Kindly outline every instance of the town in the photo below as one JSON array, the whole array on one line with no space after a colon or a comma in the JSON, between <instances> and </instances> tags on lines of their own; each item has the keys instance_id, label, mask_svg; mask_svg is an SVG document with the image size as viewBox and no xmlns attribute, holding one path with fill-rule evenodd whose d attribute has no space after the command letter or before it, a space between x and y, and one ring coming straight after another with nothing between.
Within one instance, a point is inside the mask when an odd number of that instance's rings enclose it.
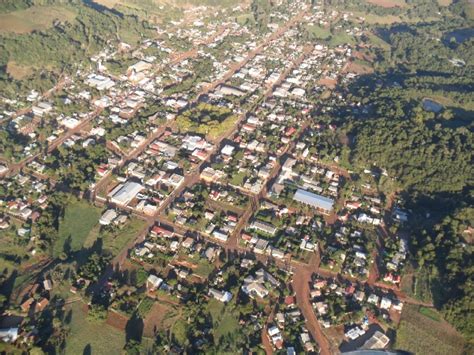
<instances>
[{"instance_id":1,"label":"town","mask_svg":"<svg viewBox=\"0 0 474 355\"><path fill-rule=\"evenodd\" d=\"M0 155L0 223L2 262L3 279L10 289L10 307L4 312L0 340L24 350L44 341L44 332L82 351L84 341L71 323L71 341L61 326L46 325L49 318L94 319L94 328L109 327L119 334L127 333L126 348L151 349L155 342L171 353L207 351L216 344L229 351L330 354L355 350L390 349L404 309L433 307L402 290L401 281L408 255L408 237L403 225L411 218L402 197L379 190L376 180L397 180L381 167L367 165L355 172L346 166L341 145L328 143L345 139L336 135L336 124L321 119L335 104L349 100L339 88L372 70L373 50L366 23L360 15L342 11L327 11L321 2L297 0L273 7L265 31L257 31L233 18L245 18L248 8L238 5L217 15L202 6L192 14L193 21L174 21L154 29L156 36L142 39L138 45L111 42L90 58L90 66L79 65L73 75L65 75L47 92L30 91L6 102L0 119L12 136L22 137ZM338 24L330 42L309 36L330 23ZM354 103L354 110L364 110L360 103Z\"/></svg>"}]
</instances>

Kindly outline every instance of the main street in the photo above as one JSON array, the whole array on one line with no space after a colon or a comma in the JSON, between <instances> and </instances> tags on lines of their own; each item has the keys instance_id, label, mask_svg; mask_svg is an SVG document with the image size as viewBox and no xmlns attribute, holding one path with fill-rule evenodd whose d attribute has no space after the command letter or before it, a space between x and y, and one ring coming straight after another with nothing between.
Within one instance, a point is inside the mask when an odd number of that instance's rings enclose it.
<instances>
[{"instance_id":1,"label":"main street","mask_svg":"<svg viewBox=\"0 0 474 355\"><path fill-rule=\"evenodd\" d=\"M134 241L130 242L114 259L111 264L98 283L99 288L112 276L113 270L121 267L128 256L131 249L136 245L143 242L150 228L157 223L170 227L178 234L183 235L191 234L218 244L228 253L237 253L253 255L258 259L268 261L269 257L265 255L256 255L251 248L239 245L239 236L251 218L258 209L262 199L266 197L268 189L267 184L259 194L250 196L249 206L239 220L235 229L226 244L198 231L182 226L178 226L161 215L178 196L186 189L200 181L199 175L205 165L210 162L223 140L232 138L238 131L243 121L248 115L244 111L240 116L235 126L214 140L214 148L205 160L195 167L191 173L185 176L185 181L164 200L154 215L149 217L141 216L147 220L146 225ZM287 260L274 260L284 268L293 268L294 272L293 279L293 287L296 294L296 298L306 320L307 327L313 338L317 342L322 354L330 354L329 343L321 330L319 323L309 301L309 282L319 263L306 265L296 261ZM275 38L279 36L294 25L303 16L304 10L260 45L241 62L235 66L221 79L208 86L197 96L196 101L203 95L225 82L230 78ZM312 50L313 46L306 46L303 51L280 76L277 81L266 90L255 105L271 96L275 88L282 83L285 79L304 59ZM282 163L278 159L267 182L268 185L279 172ZM298 133L298 137L303 134L309 124L309 118L305 118ZM283 155L289 148L294 146L294 139L285 148L279 158L281 159Z\"/></svg>"},{"instance_id":2,"label":"main street","mask_svg":"<svg viewBox=\"0 0 474 355\"><path fill-rule=\"evenodd\" d=\"M294 59L275 82L267 88L253 106L246 112L240 114L234 126L219 136L212 139L213 147L206 158L194 167L189 173L185 174L184 182L162 201L153 215L148 215L134 211L130 208L115 205L106 199L97 196L97 192L103 190L110 181L112 171L98 181L91 190L91 199L98 203L102 203L113 208L123 209L134 214L145 221L145 225L134 240L130 241L113 260L96 285L92 286L93 291L100 290L113 274L114 270L121 268L128 257L130 251L135 245L144 241L151 227L156 224L161 224L172 228L175 233L182 235L193 235L220 245L228 254L235 253L252 255L257 259L267 262L271 260L283 268L293 272L292 285L297 301L306 321L306 325L313 338L318 344L322 354L331 354L331 350L329 342L321 328L309 299L309 287L313 273L328 274L319 269L319 252L314 252L309 263L302 263L287 256L282 260L274 259L267 255L256 254L250 246L240 245L239 240L242 231L259 208L260 204L267 196L271 183L277 176L287 152L293 150L295 142L305 131L310 123L310 117L303 117L298 132L279 154L277 158L265 185L259 194L250 194L250 201L249 206L240 217L238 222L228 241L224 243L189 227L177 225L163 216L164 212L183 191L199 182L201 172L218 154L223 141L235 137L248 113L256 109L258 104L272 96L275 88L281 84L293 70L298 67L308 54L313 50L313 46L305 46L301 55ZM190 104L198 102L200 98L216 89L220 85L225 83L251 60L287 31L301 21L307 11L304 9L266 38L254 49L248 53L243 60L231 66L224 76L204 87ZM163 125L149 133L146 139L137 147L128 153L120 152L121 160L116 170L121 168L138 157L154 140L160 138L166 130L175 128L172 122ZM70 137L83 129L96 117L101 114L101 108L92 112L76 127L68 131L52 143L48 148L49 154ZM197 48L170 57L170 63L174 64L197 55ZM10 167L10 171L18 171L42 154L38 154ZM164 68L159 66L154 73L155 75Z\"/></svg>"}]
</instances>

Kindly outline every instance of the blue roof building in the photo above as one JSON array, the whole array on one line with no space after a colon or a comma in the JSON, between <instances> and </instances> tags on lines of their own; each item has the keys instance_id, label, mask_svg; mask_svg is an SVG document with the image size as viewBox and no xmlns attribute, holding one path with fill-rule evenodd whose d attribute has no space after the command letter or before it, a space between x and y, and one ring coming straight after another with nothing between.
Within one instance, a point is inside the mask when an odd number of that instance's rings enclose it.
<instances>
[{"instance_id":1,"label":"blue roof building","mask_svg":"<svg viewBox=\"0 0 474 355\"><path fill-rule=\"evenodd\" d=\"M325 213L329 213L333 208L334 200L302 189L298 189L293 197L293 201L294 200L304 204L311 206Z\"/></svg>"}]
</instances>

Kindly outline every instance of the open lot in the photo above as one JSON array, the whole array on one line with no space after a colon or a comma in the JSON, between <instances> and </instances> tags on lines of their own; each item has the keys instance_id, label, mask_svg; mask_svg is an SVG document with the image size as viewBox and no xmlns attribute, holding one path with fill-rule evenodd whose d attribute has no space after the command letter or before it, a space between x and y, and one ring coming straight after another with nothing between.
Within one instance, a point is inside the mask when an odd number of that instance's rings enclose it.
<instances>
[{"instance_id":1,"label":"open lot","mask_svg":"<svg viewBox=\"0 0 474 355\"><path fill-rule=\"evenodd\" d=\"M71 310L70 335L66 343L65 354L80 354L84 353L95 354L120 354L125 344L125 335L126 334L103 322L88 321L86 314L82 309L82 304L77 302L68 306L66 310L66 314Z\"/></svg>"},{"instance_id":2,"label":"open lot","mask_svg":"<svg viewBox=\"0 0 474 355\"><path fill-rule=\"evenodd\" d=\"M226 305L214 299L210 299L208 306L208 309L211 315L214 324L215 336L217 340L223 336L232 333L237 330L239 326L238 322L238 318L232 312L232 307L233 301Z\"/></svg>"},{"instance_id":3,"label":"open lot","mask_svg":"<svg viewBox=\"0 0 474 355\"><path fill-rule=\"evenodd\" d=\"M178 320L180 316L178 311L172 306L160 301L154 303L153 307L151 309L144 320L144 328L143 335L149 337L153 337L157 330L163 330L170 329L174 323Z\"/></svg>"},{"instance_id":4,"label":"open lot","mask_svg":"<svg viewBox=\"0 0 474 355\"><path fill-rule=\"evenodd\" d=\"M16 80L21 80L29 76L34 73L34 68L31 66L20 65L14 61L9 61L7 65L7 72L10 76Z\"/></svg>"},{"instance_id":5,"label":"open lot","mask_svg":"<svg viewBox=\"0 0 474 355\"><path fill-rule=\"evenodd\" d=\"M12 226L5 230L0 231L0 248L1 252L0 263L0 269L2 270L6 269L10 272L18 267L18 263L20 263L22 258L27 257L27 251L25 247L18 244L18 237L15 229L21 227L21 225L18 221L12 220Z\"/></svg>"},{"instance_id":6,"label":"open lot","mask_svg":"<svg viewBox=\"0 0 474 355\"><path fill-rule=\"evenodd\" d=\"M463 339L449 324L442 320L437 321L433 319L436 312L425 308L420 310L418 306L410 305L405 305L403 310L402 317L397 333L395 348L417 354L462 354L464 344ZM428 312L430 316L427 316Z\"/></svg>"},{"instance_id":7,"label":"open lot","mask_svg":"<svg viewBox=\"0 0 474 355\"><path fill-rule=\"evenodd\" d=\"M66 207L65 214L59 225L59 236L54 247L54 256L57 256L66 250L77 251L82 248L90 232L98 223L101 214L101 210L84 201L72 199L68 206Z\"/></svg>"},{"instance_id":8,"label":"open lot","mask_svg":"<svg viewBox=\"0 0 474 355\"><path fill-rule=\"evenodd\" d=\"M105 233L103 236L103 247L108 250L114 255L118 254L130 241L136 237L138 232L142 230L145 225L144 221L136 219L131 219L133 220L128 221L126 225L121 229L115 232L111 233Z\"/></svg>"},{"instance_id":9,"label":"open lot","mask_svg":"<svg viewBox=\"0 0 474 355\"><path fill-rule=\"evenodd\" d=\"M62 22L74 20L76 13L71 9L64 6L34 6L24 10L15 11L8 13L0 14L0 32L11 32L19 34L29 33L36 30L44 30L52 26L56 20Z\"/></svg>"}]
</instances>

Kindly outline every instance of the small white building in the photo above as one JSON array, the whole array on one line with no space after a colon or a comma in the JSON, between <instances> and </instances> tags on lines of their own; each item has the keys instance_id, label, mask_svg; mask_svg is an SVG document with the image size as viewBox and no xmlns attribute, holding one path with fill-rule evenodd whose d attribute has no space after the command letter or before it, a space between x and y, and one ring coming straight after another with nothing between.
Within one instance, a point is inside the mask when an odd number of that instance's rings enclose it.
<instances>
[{"instance_id":1,"label":"small white building","mask_svg":"<svg viewBox=\"0 0 474 355\"><path fill-rule=\"evenodd\" d=\"M226 291L222 291L212 288L210 288L209 291L209 295L218 300L224 303L225 303L229 302L232 298L232 294L230 292Z\"/></svg>"},{"instance_id":2,"label":"small white building","mask_svg":"<svg viewBox=\"0 0 474 355\"><path fill-rule=\"evenodd\" d=\"M117 216L117 214L115 210L111 209L109 209L102 215L99 221L100 224L103 225L108 225L113 222L113 221Z\"/></svg>"},{"instance_id":3,"label":"small white building","mask_svg":"<svg viewBox=\"0 0 474 355\"><path fill-rule=\"evenodd\" d=\"M146 286L148 290L153 291L159 288L162 283L163 283L163 279L160 278L155 275L151 274L152 275L149 275L147 279Z\"/></svg>"}]
</instances>

